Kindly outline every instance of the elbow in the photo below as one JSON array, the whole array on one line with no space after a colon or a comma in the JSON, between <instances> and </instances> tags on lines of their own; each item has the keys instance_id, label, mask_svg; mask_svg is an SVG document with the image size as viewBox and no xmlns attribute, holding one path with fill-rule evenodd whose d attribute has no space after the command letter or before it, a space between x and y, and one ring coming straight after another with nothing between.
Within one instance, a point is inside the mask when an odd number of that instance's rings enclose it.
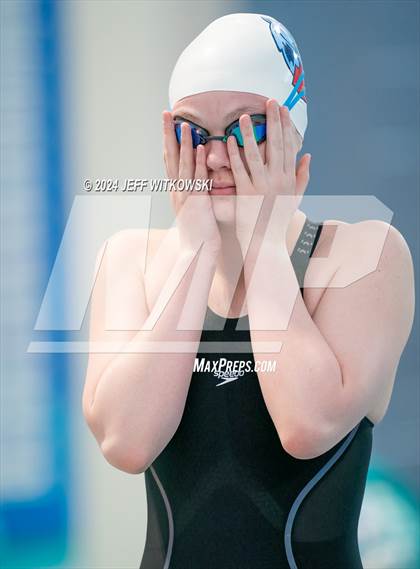
<instances>
[{"instance_id":1,"label":"elbow","mask_svg":"<svg viewBox=\"0 0 420 569\"><path fill-rule=\"evenodd\" d=\"M82 403L82 411L85 422L91 432L100 446L102 447L102 442L104 439L104 429L102 423L97 415L93 411L93 407L87 397L84 395Z\"/></svg>"},{"instance_id":2,"label":"elbow","mask_svg":"<svg viewBox=\"0 0 420 569\"><path fill-rule=\"evenodd\" d=\"M290 428L282 431L279 435L283 448L288 454L297 459L304 460L315 458L326 452L325 443L326 440L325 433L321 433L319 429L312 424L307 424L299 423Z\"/></svg>"},{"instance_id":3,"label":"elbow","mask_svg":"<svg viewBox=\"0 0 420 569\"><path fill-rule=\"evenodd\" d=\"M139 474L145 472L150 465L152 461L149 460L149 454L144 453L141 448L132 448L128 449L126 444L121 440L121 436L110 435L106 435L104 426L98 416L94 412L93 407L85 395L82 402L83 414L86 422L90 430L94 436L100 448L102 454L109 464L122 471L131 474Z\"/></svg>"},{"instance_id":4,"label":"elbow","mask_svg":"<svg viewBox=\"0 0 420 569\"><path fill-rule=\"evenodd\" d=\"M150 465L151 461L147 458L145 453L142 453L141 449L127 449L121 441L114 437L106 437L100 445L101 451L107 462L117 469L130 474L139 474L145 472Z\"/></svg>"},{"instance_id":5,"label":"elbow","mask_svg":"<svg viewBox=\"0 0 420 569\"><path fill-rule=\"evenodd\" d=\"M86 423L92 432L95 432L95 428L97 424L97 422L94 418L92 406L86 394L83 394L82 403L82 413Z\"/></svg>"}]
</instances>

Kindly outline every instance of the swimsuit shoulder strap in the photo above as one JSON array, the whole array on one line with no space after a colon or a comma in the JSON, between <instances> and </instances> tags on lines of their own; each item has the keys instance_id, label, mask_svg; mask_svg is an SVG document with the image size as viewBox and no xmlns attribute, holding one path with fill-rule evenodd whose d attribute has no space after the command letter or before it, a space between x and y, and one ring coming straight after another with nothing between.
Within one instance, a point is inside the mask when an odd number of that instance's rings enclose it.
<instances>
[{"instance_id":1,"label":"swimsuit shoulder strap","mask_svg":"<svg viewBox=\"0 0 420 569\"><path fill-rule=\"evenodd\" d=\"M323 224L322 222L313 222L307 217L304 224L291 256L291 261L294 268L301 292L302 293L305 274L309 263L309 260L315 248L320 236Z\"/></svg>"}]
</instances>

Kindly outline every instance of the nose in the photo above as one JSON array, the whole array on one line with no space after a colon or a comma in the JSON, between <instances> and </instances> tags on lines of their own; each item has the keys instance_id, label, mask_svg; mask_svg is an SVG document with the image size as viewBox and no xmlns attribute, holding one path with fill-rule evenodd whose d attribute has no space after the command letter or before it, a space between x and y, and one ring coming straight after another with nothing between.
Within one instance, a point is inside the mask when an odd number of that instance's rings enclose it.
<instances>
[{"instance_id":1,"label":"nose","mask_svg":"<svg viewBox=\"0 0 420 569\"><path fill-rule=\"evenodd\" d=\"M205 146L207 153L206 157L207 169L215 171L225 168L230 169L230 163L229 156L226 143L222 141L218 140L210 140Z\"/></svg>"}]
</instances>

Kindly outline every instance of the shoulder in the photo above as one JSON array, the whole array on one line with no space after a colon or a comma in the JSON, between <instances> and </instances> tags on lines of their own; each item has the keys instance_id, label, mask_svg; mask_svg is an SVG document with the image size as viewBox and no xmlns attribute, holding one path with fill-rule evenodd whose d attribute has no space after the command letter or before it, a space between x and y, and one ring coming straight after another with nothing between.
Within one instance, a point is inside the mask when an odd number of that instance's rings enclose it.
<instances>
[{"instance_id":1,"label":"shoulder","mask_svg":"<svg viewBox=\"0 0 420 569\"><path fill-rule=\"evenodd\" d=\"M370 289L374 289L379 295L387 290L394 299L394 303L406 304L407 312L412 312L414 304L414 269L410 250L402 234L392 225L381 220L374 219L353 223L348 223L340 220L330 219L324 222L318 243L313 254L316 262L309 266L306 286L317 287L324 292L328 288L349 288L348 293L354 290L363 295ZM312 302L311 306L315 308L322 295L314 288L312 293L308 291L307 297Z\"/></svg>"},{"instance_id":2,"label":"shoulder","mask_svg":"<svg viewBox=\"0 0 420 569\"><path fill-rule=\"evenodd\" d=\"M154 243L164 236L168 230L164 229L151 228L147 229L135 228L128 228L115 232L106 241L114 247L124 248L126 247L131 248L145 247L150 243Z\"/></svg>"},{"instance_id":3,"label":"shoulder","mask_svg":"<svg viewBox=\"0 0 420 569\"><path fill-rule=\"evenodd\" d=\"M128 228L116 232L105 240L98 251L96 262L97 264L105 259L111 270L118 270L129 266L144 267L147 257L154 254L160 243L163 239L172 229L166 229L152 228L148 229Z\"/></svg>"},{"instance_id":4,"label":"shoulder","mask_svg":"<svg viewBox=\"0 0 420 569\"><path fill-rule=\"evenodd\" d=\"M333 272L328 287L345 290L346 298L358 299L360 306L367 302L376 307L376 316L379 320L379 312L384 311L391 319L395 312L395 321L399 321L398 327L402 335L411 328L415 303L415 290L413 262L408 245L402 234L392 225L381 220L372 219L350 224L328 219L327 228L336 225L336 243L331 246L330 256L334 260L332 264Z\"/></svg>"},{"instance_id":5,"label":"shoulder","mask_svg":"<svg viewBox=\"0 0 420 569\"><path fill-rule=\"evenodd\" d=\"M395 253L405 250L406 254L410 254L407 244L403 236L398 229L389 223L381 220L372 219L350 224L346 224L348 238L358 246L372 247L382 240L389 253Z\"/></svg>"},{"instance_id":6,"label":"shoulder","mask_svg":"<svg viewBox=\"0 0 420 569\"><path fill-rule=\"evenodd\" d=\"M366 263L370 264L374 262L381 265L405 262L407 269L412 262L411 254L407 242L399 230L392 225L384 221L375 219L365 220L354 223L348 223L341 220L332 219L324 221L317 249L318 254L327 252L331 254L331 258L335 260L337 268L342 267L345 263L356 264Z\"/></svg>"}]
</instances>

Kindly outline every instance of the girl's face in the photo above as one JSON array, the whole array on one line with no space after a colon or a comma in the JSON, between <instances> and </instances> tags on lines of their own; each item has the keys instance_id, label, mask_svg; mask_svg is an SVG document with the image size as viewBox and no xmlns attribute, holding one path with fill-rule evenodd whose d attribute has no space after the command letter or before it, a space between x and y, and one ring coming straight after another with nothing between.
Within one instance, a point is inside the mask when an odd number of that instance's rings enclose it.
<instances>
[{"instance_id":1,"label":"girl's face","mask_svg":"<svg viewBox=\"0 0 420 569\"><path fill-rule=\"evenodd\" d=\"M186 97L176 103L172 110L172 117L182 117L206 129L212 136L224 136L226 127L245 113L250 114L266 114L265 104L267 97L248 93L228 91L212 91ZM221 195L211 194L214 213L219 225L231 227L235 219L235 196L236 192L234 178L230 166L229 156L226 143L220 140L210 140L204 146L206 154L206 161L209 179L213 181L213 186L230 186L229 195ZM266 142L262 141L258 146L263 162L265 163ZM238 149L248 174L249 170L243 147ZM298 149L301 145L300 136L296 133Z\"/></svg>"}]
</instances>

